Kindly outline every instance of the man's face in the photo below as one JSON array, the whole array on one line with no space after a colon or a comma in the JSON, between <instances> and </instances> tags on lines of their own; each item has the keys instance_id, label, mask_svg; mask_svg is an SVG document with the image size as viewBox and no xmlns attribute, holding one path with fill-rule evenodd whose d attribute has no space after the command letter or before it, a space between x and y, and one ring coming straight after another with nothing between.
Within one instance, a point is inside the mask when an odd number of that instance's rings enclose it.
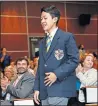
<instances>
[{"instance_id":1,"label":"man's face","mask_svg":"<svg viewBox=\"0 0 98 106\"><path fill-rule=\"evenodd\" d=\"M55 26L56 28L56 17L53 18L49 13L43 12L41 14L41 24L43 28L44 31L47 32L51 32L51 31Z\"/></svg>"},{"instance_id":2,"label":"man's face","mask_svg":"<svg viewBox=\"0 0 98 106\"><path fill-rule=\"evenodd\" d=\"M27 62L24 60L20 61L18 61L16 66L18 74L22 74L26 72L28 68Z\"/></svg>"}]
</instances>

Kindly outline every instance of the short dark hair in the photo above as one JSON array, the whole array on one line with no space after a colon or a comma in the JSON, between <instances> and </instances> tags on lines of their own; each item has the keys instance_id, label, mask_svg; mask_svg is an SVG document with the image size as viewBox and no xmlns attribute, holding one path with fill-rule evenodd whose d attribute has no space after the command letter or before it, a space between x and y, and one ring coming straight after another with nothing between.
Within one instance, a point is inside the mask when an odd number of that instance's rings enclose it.
<instances>
[{"instance_id":1,"label":"short dark hair","mask_svg":"<svg viewBox=\"0 0 98 106\"><path fill-rule=\"evenodd\" d=\"M39 51L38 51L36 52L35 53L35 57L39 57Z\"/></svg>"},{"instance_id":2,"label":"short dark hair","mask_svg":"<svg viewBox=\"0 0 98 106\"><path fill-rule=\"evenodd\" d=\"M29 61L25 58L23 57L18 58L15 62L15 64L16 66L18 62L24 60L28 63L26 64L29 65Z\"/></svg>"},{"instance_id":3,"label":"short dark hair","mask_svg":"<svg viewBox=\"0 0 98 106\"><path fill-rule=\"evenodd\" d=\"M41 13L44 12L46 12L50 14L53 18L55 17L59 18L58 19L56 24L58 24L60 17L60 12L53 4L52 6L46 7L41 8Z\"/></svg>"}]
</instances>

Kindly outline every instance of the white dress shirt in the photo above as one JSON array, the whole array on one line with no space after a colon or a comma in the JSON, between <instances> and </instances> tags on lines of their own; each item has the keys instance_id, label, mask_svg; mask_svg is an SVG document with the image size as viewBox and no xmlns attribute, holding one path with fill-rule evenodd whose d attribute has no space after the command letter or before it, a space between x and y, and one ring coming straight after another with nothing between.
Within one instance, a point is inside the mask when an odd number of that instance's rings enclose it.
<instances>
[{"instance_id":1,"label":"white dress shirt","mask_svg":"<svg viewBox=\"0 0 98 106\"><path fill-rule=\"evenodd\" d=\"M96 69L92 68L90 69L84 73L80 72L75 75L79 78L79 79L81 83L81 84L80 88L88 86L97 86L97 75L98 73ZM79 98L78 98L80 102L85 102L85 100L84 95L82 90L79 90Z\"/></svg>"}]
</instances>

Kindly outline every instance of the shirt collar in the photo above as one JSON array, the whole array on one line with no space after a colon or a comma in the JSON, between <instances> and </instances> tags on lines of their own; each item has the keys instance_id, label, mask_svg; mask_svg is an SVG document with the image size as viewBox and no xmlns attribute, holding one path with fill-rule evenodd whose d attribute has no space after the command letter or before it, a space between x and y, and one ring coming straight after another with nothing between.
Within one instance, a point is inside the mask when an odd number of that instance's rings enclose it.
<instances>
[{"instance_id":1,"label":"shirt collar","mask_svg":"<svg viewBox=\"0 0 98 106\"><path fill-rule=\"evenodd\" d=\"M58 29L58 28L57 26L54 30L53 29L51 33L46 32L47 36L53 36L53 38L55 34Z\"/></svg>"},{"instance_id":2,"label":"shirt collar","mask_svg":"<svg viewBox=\"0 0 98 106\"><path fill-rule=\"evenodd\" d=\"M55 34L58 29L58 27L56 27L56 28L52 30L52 32L48 35L54 37Z\"/></svg>"}]
</instances>

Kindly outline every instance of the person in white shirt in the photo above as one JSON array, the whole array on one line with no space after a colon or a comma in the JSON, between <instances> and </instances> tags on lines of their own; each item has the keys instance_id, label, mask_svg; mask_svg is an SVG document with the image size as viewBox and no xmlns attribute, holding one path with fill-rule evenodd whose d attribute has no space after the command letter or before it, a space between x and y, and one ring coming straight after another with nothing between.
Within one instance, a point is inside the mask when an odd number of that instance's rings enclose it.
<instances>
[{"instance_id":1,"label":"person in white shirt","mask_svg":"<svg viewBox=\"0 0 98 106\"><path fill-rule=\"evenodd\" d=\"M80 90L79 89L79 94L78 98L82 105L80 106L82 106L86 105L83 103L85 103L85 99L83 91L82 92L81 88L89 86L89 87L92 86L97 86L97 71L94 67L93 69L94 62L94 58L92 54L91 53L86 55L85 55L83 59L82 60L81 65L80 63L76 69L76 73L77 79L78 77L81 83Z\"/></svg>"}]
</instances>

